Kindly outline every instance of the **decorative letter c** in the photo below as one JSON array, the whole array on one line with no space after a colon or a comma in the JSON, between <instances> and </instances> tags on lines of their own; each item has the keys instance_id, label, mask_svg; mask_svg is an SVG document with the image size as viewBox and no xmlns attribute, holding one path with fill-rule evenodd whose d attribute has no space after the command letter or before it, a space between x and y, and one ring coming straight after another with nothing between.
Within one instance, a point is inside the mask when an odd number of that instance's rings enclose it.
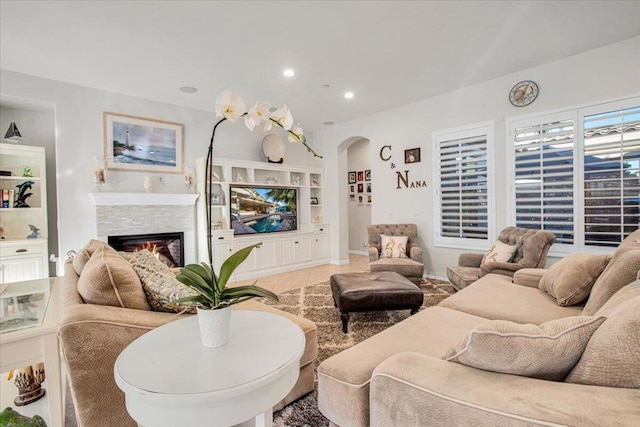
<instances>
[{"instance_id":1,"label":"decorative letter c","mask_svg":"<svg viewBox=\"0 0 640 427\"><path fill-rule=\"evenodd\" d=\"M379 155L381 160L386 161L390 160L392 156L389 153L388 157L385 158L383 153L385 149L389 149L390 152L391 148L391 145L384 145L381 149Z\"/></svg>"}]
</instances>

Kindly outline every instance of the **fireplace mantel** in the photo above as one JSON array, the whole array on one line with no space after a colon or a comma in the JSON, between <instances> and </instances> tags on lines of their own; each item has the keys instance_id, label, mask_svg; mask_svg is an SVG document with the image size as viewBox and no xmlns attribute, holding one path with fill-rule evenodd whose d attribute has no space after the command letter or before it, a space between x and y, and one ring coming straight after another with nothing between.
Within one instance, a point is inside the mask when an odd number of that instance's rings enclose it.
<instances>
[{"instance_id":1,"label":"fireplace mantel","mask_svg":"<svg viewBox=\"0 0 640 427\"><path fill-rule=\"evenodd\" d=\"M143 206L160 205L165 206L194 205L199 194L179 193L128 193L106 192L100 192L98 193L90 193L95 206Z\"/></svg>"}]
</instances>

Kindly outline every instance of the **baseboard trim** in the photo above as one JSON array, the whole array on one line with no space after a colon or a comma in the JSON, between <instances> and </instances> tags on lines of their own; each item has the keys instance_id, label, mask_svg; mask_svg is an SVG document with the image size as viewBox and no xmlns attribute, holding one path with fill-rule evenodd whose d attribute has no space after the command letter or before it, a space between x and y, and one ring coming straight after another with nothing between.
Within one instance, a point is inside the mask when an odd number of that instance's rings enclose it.
<instances>
[{"instance_id":1,"label":"baseboard trim","mask_svg":"<svg viewBox=\"0 0 640 427\"><path fill-rule=\"evenodd\" d=\"M427 278L437 280L449 281L447 277L444 277L432 275L426 275L423 277Z\"/></svg>"},{"instance_id":2,"label":"baseboard trim","mask_svg":"<svg viewBox=\"0 0 640 427\"><path fill-rule=\"evenodd\" d=\"M335 265L346 265L350 263L350 260L348 259L344 259L342 260L332 260L331 259L330 264Z\"/></svg>"}]
</instances>

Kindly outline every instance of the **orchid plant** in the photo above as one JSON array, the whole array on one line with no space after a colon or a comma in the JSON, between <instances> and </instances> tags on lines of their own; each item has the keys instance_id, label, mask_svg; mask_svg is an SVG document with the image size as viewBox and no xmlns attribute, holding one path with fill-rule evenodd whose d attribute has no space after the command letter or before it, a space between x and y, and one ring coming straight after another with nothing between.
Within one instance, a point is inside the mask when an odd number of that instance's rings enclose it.
<instances>
[{"instance_id":1,"label":"orchid plant","mask_svg":"<svg viewBox=\"0 0 640 427\"><path fill-rule=\"evenodd\" d=\"M221 266L219 276L215 272L213 267L212 234L211 219L212 211L210 196L212 192L213 156L213 146L216 129L223 122L228 120L233 123L244 117L245 126L252 131L264 122L264 132L270 131L275 125L285 130L288 134L288 140L292 143L302 143L308 152L312 153L314 157L323 158L308 145L300 124L295 125L292 114L286 105L278 109L273 108L268 102L259 101L247 111L245 103L241 97L229 91L225 91L216 99L215 110L218 120L213 128L205 164L206 183L205 188L205 198L207 231L208 263L190 264L184 267L176 277L180 282L197 292L196 296L184 298L178 301L194 303L204 308L215 309L223 308L256 297L264 297L279 300L276 294L255 285L226 288L226 283L236 269L260 243L241 249L229 257Z\"/></svg>"}]
</instances>

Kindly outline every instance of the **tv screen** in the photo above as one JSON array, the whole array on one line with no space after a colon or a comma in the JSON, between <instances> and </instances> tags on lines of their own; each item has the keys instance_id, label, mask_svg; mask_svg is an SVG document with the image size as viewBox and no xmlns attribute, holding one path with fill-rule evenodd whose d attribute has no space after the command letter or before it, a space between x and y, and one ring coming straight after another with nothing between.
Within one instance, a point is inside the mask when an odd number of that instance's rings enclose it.
<instances>
[{"instance_id":1,"label":"tv screen","mask_svg":"<svg viewBox=\"0 0 640 427\"><path fill-rule=\"evenodd\" d=\"M230 186L230 210L231 224L235 235L267 233L297 230L297 204L298 198L297 189L292 188L245 186Z\"/></svg>"}]
</instances>

